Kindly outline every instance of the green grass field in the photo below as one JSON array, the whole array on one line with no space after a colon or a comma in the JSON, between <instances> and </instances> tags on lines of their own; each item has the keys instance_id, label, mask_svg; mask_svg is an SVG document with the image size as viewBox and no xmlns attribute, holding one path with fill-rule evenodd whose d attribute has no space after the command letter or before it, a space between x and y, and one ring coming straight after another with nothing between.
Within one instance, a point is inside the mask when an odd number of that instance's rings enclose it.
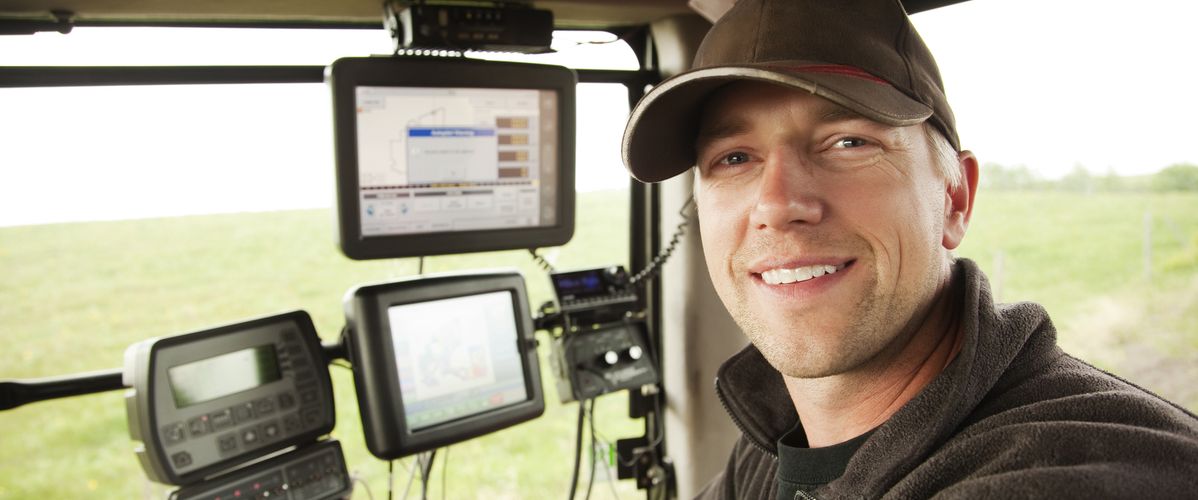
<instances>
[{"instance_id":1,"label":"green grass field","mask_svg":"<svg viewBox=\"0 0 1198 500\"><path fill-rule=\"evenodd\" d=\"M416 274L416 259L356 262L343 258L332 244L332 214L319 210L0 228L0 335L5 345L0 364L0 379L41 377L120 367L124 348L137 341L294 309L308 310L323 338L333 339L344 323L340 298L350 286ZM1198 395L1193 387L1198 357L1198 195L1019 193L997 193L980 195L973 226L959 254L977 260L1001 289L1002 300L1035 300L1050 308L1066 349L1196 410ZM35 404L0 413L0 498L132 498L166 491L144 479L126 432L122 394L115 392ZM545 417L450 449L447 469L439 459L430 485L433 498L441 497L442 471L448 471L446 498L539 498L565 496L571 471L576 404L560 405L547 377ZM609 192L581 195L577 235L569 245L545 252L561 270L627 261L627 193ZM342 441L351 468L379 499L386 494L387 464L371 457L363 444L350 372L332 367L339 416L334 436ZM525 273L533 305L550 299L548 279L522 250L478 255L432 257L425 260L425 272L502 267L515 267ZM612 394L599 400L600 433L611 440L640 433L643 423L625 418L625 396ZM1144 273L1143 241L1145 212L1152 215L1152 274ZM622 498L641 497L628 481L617 483ZM395 467L397 488L407 482L406 460ZM610 484L596 484L596 497L611 498Z\"/></svg>"},{"instance_id":2,"label":"green grass field","mask_svg":"<svg viewBox=\"0 0 1198 500\"><path fill-rule=\"evenodd\" d=\"M971 228L959 254L975 259L987 273L1003 302L1032 301L1044 305L1052 315L1064 350L1109 371L1125 377L1192 410L1198 410L1198 390L1191 381L1198 380L1198 248L1198 196L1193 193L1149 194L1115 193L1102 194L997 192L980 195ZM1145 240L1151 240L1151 262L1146 273Z\"/></svg>"}]
</instances>

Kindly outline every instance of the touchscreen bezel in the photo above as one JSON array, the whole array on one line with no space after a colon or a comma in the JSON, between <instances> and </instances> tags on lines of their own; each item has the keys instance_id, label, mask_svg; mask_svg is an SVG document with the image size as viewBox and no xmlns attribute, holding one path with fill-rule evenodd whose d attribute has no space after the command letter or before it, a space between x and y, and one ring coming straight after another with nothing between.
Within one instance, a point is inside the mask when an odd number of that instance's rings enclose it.
<instances>
[{"instance_id":1,"label":"touchscreen bezel","mask_svg":"<svg viewBox=\"0 0 1198 500\"><path fill-rule=\"evenodd\" d=\"M361 260L557 246L569 242L574 230L575 193L574 180L576 75L570 69L558 66L484 61L460 58L388 57L340 58L326 69L326 79L332 91L334 121L338 238L341 251L352 259ZM557 128L556 163L558 167L553 185L543 185L540 189L552 189L556 198L554 224L528 227L413 233L363 236L358 153L358 132L356 90L361 87L390 87L492 89L519 89L553 91L557 97Z\"/></svg>"},{"instance_id":2,"label":"touchscreen bezel","mask_svg":"<svg viewBox=\"0 0 1198 500\"><path fill-rule=\"evenodd\" d=\"M431 276L395 282L357 287L346 293L345 305L348 333L347 342L367 447L377 458L394 459L456 443L497 431L540 416L545 409L533 327L523 278L517 271L504 272ZM506 291L511 294L518 355L527 396L526 400L480 413L414 430L408 425L403 401L388 309L394 306L483 294Z\"/></svg>"}]
</instances>

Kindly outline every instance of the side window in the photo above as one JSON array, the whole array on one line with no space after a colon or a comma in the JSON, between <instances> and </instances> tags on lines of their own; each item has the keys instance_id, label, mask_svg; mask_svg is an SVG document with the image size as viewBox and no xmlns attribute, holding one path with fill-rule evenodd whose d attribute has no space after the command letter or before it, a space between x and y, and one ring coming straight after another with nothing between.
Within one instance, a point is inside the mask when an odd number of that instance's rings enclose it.
<instances>
[{"instance_id":1,"label":"side window","mask_svg":"<svg viewBox=\"0 0 1198 500\"><path fill-rule=\"evenodd\" d=\"M1178 57L1175 48L1192 44L1185 33L1198 15L1197 8L1160 1L1137 4L1132 10L1083 2L1009 2L975 0L915 15L914 22L936 56L958 121L963 147L973 150L983 164L974 218L959 254L976 260L989 276L995 295L1004 302L1029 300L1043 304L1051 314L1064 350L1136 383L1192 410L1198 409L1198 393L1190 382L1198 355L1198 162L1191 117L1198 113L1198 103L1189 84L1198 72L1198 62ZM1153 68L1147 73L1129 68Z\"/></svg>"},{"instance_id":2,"label":"side window","mask_svg":"<svg viewBox=\"0 0 1198 500\"><path fill-rule=\"evenodd\" d=\"M0 367L0 379L36 378L121 367L123 348L138 341L295 309L308 310L324 340L335 340L343 324L342 295L351 286L417 274L417 259L354 262L339 254L334 238L332 133L327 87L314 83L290 84L0 88L0 137L7 138L0 152L0 266L5 276L0 288L0 328L11 359ZM127 433L121 393L114 392L39 403L0 413L0 425L9 431L0 443L0 498L73 497L124 498L159 495L164 488L146 483ZM61 35L0 38L0 65L46 65L327 64L337 57L388 51L386 35L367 31L267 30L251 35L239 30L96 29ZM439 452L429 487L434 496L546 497L568 489L578 403L559 404L547 356L547 342L542 342L542 371L547 409L543 418ZM560 270L628 263L628 178L619 163L619 138L628 110L627 89L620 84L581 84L578 91L577 230L570 244L540 252ZM365 448L350 371L332 366L338 423L332 435L342 441L349 467L375 495L387 491L388 464L372 457ZM524 272L533 307L553 298L547 277L524 250L427 257L424 272L513 267ZM627 399L622 393L601 397L596 408L599 438L612 440L643 433L643 422L627 418ZM595 49L565 32L557 63L575 66L596 56L568 58L568 46ZM411 458L394 466L396 488L406 484ZM232 50L220 57L205 43L225 37ZM634 484L610 480L621 497L637 497ZM616 54L607 69L637 68ZM159 44L176 48L157 53Z\"/></svg>"}]
</instances>

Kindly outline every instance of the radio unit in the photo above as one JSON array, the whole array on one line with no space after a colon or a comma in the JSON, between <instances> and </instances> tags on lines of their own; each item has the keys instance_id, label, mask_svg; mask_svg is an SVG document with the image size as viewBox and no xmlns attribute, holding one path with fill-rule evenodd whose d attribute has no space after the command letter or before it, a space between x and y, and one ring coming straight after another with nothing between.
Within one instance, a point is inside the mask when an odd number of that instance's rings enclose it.
<instances>
[{"instance_id":1,"label":"radio unit","mask_svg":"<svg viewBox=\"0 0 1198 500\"><path fill-rule=\"evenodd\" d=\"M627 313L633 311L637 305L638 297L623 266L611 266L609 267L551 273L551 281L558 300L560 312L572 318L573 324L600 323L619 320Z\"/></svg>"}]
</instances>

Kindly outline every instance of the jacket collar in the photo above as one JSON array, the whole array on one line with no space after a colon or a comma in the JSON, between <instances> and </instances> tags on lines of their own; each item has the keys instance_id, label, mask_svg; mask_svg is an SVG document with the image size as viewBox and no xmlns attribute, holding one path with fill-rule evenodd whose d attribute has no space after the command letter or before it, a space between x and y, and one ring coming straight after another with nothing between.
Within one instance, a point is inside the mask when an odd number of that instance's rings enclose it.
<instances>
[{"instance_id":1,"label":"jacket collar","mask_svg":"<svg viewBox=\"0 0 1198 500\"><path fill-rule=\"evenodd\" d=\"M768 363L760 352L751 344L725 362L717 372L716 385L717 395L734 422L748 440L757 447L773 456L777 456L777 440L798 423L798 417L784 384L782 376Z\"/></svg>"},{"instance_id":2,"label":"jacket collar","mask_svg":"<svg viewBox=\"0 0 1198 500\"><path fill-rule=\"evenodd\" d=\"M953 280L964 280L959 304L960 324L964 337L961 351L949 366L891 418L881 425L862 446L853 462L871 455L885 455L891 463L886 464L892 472L913 467L925 456L949 438L988 392L1013 365L1023 365L1021 371L1041 364L1045 358L1060 353L1055 347L1055 332L1042 308L1028 304L1015 308L996 309L987 280L975 263L967 259L959 259L954 263ZM717 394L736 425L752 444L773 456L777 456L776 440L799 422L781 376L752 344L726 361L717 372L716 386ZM871 467L849 467L842 478L856 483L860 487L883 479L869 471L880 465L871 459ZM896 447L910 451L902 454L892 453Z\"/></svg>"}]
</instances>

